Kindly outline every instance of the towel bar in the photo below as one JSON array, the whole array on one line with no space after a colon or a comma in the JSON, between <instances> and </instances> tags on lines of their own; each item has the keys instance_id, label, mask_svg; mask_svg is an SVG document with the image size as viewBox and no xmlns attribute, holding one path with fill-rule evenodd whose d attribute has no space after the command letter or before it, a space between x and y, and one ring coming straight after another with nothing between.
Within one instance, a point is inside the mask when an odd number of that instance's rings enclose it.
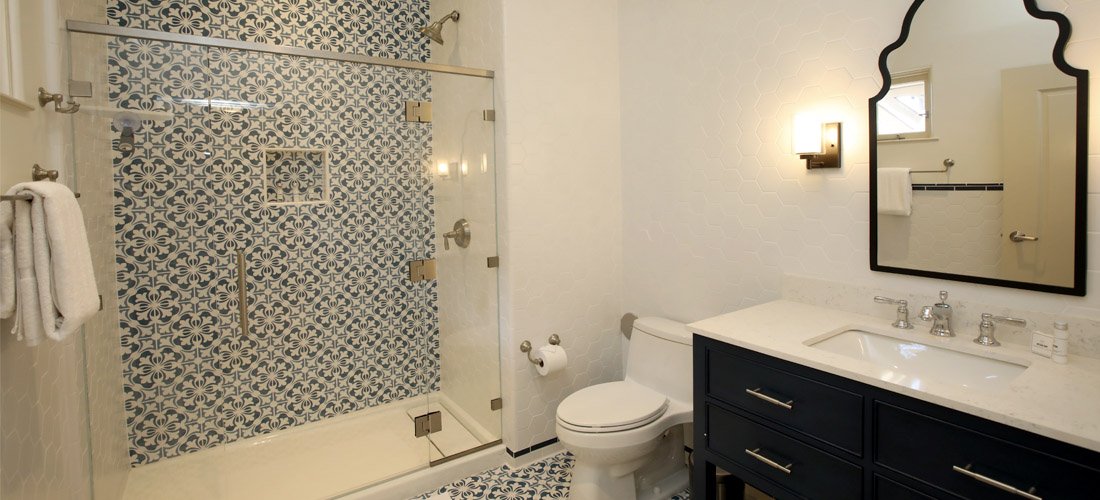
<instances>
[{"instance_id":1,"label":"towel bar","mask_svg":"<svg viewBox=\"0 0 1100 500\"><path fill-rule=\"evenodd\" d=\"M948 171L951 167L955 166L955 162L952 158L948 158L943 161L943 169L931 170L910 170L910 173L943 173Z\"/></svg>"},{"instance_id":2,"label":"towel bar","mask_svg":"<svg viewBox=\"0 0 1100 500\"><path fill-rule=\"evenodd\" d=\"M28 194L21 194L19 195L0 195L0 201L31 201L33 198L33 196ZM77 198L81 197L80 193L74 193L74 197Z\"/></svg>"},{"instance_id":3,"label":"towel bar","mask_svg":"<svg viewBox=\"0 0 1100 500\"><path fill-rule=\"evenodd\" d=\"M35 181L47 180L52 182L57 180L59 174L57 170L50 170L44 169L37 164L34 164L32 168L32 179ZM0 201L29 201L33 200L33 196L29 194L20 194L18 195L0 195ZM74 193L74 198L80 198L80 193Z\"/></svg>"}]
</instances>

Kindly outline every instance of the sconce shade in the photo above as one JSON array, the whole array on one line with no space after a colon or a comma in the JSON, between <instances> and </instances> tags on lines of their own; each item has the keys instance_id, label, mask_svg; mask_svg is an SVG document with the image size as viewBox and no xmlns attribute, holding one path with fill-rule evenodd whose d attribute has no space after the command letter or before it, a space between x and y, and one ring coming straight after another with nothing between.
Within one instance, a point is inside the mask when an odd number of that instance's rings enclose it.
<instances>
[{"instance_id":1,"label":"sconce shade","mask_svg":"<svg viewBox=\"0 0 1100 500\"><path fill-rule=\"evenodd\" d=\"M814 155L823 153L822 146L822 122L815 116L808 113L795 114L792 131L793 153L800 155Z\"/></svg>"}]
</instances>

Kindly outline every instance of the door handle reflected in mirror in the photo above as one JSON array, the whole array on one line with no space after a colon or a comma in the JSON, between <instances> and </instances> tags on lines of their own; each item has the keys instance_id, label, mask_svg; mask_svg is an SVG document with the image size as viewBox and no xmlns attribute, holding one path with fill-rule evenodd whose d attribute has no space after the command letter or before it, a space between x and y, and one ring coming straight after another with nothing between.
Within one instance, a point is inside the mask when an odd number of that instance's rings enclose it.
<instances>
[{"instance_id":1,"label":"door handle reflected in mirror","mask_svg":"<svg viewBox=\"0 0 1100 500\"><path fill-rule=\"evenodd\" d=\"M1039 239L1037 236L1030 236L1023 233L1017 230L1010 233L1009 238L1013 242L1036 241Z\"/></svg>"}]
</instances>

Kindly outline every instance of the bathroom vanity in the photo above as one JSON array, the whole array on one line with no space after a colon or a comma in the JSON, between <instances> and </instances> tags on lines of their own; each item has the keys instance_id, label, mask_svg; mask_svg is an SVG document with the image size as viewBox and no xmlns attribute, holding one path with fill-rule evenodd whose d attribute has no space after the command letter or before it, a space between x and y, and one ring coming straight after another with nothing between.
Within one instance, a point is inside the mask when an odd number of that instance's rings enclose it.
<instances>
[{"instance_id":1,"label":"bathroom vanity","mask_svg":"<svg viewBox=\"0 0 1100 500\"><path fill-rule=\"evenodd\" d=\"M688 325L694 334L695 463L693 472L694 498L714 498L716 466L773 497L826 499L885 498L1096 498L1100 489L1100 360L1075 356L1064 366L1032 354L1021 346L982 347L970 342L976 332L960 331L954 339L929 336L927 328L893 329L888 320L790 301L776 301Z\"/></svg>"}]
</instances>

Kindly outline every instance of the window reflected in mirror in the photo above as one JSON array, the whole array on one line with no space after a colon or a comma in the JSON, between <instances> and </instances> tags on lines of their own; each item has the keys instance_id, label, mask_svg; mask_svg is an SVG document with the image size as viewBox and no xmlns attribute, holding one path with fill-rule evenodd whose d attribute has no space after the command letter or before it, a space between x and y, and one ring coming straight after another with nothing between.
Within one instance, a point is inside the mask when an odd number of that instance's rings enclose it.
<instances>
[{"instance_id":1,"label":"window reflected in mirror","mask_svg":"<svg viewBox=\"0 0 1100 500\"><path fill-rule=\"evenodd\" d=\"M877 121L879 140L899 140L931 137L930 92L930 78L929 69L924 69L891 75L891 86L885 97L879 101Z\"/></svg>"}]
</instances>

